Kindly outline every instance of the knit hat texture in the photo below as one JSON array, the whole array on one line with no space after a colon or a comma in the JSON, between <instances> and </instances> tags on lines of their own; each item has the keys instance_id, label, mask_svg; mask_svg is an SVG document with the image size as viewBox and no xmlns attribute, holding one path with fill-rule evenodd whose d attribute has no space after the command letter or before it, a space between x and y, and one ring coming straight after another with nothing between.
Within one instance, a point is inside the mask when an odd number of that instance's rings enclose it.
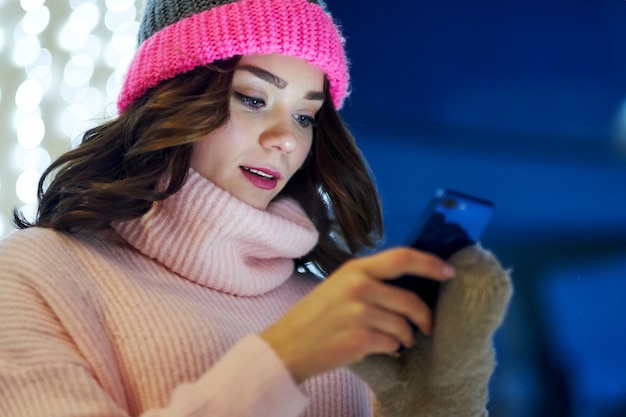
<instances>
[{"instance_id":1,"label":"knit hat texture","mask_svg":"<svg viewBox=\"0 0 626 417\"><path fill-rule=\"evenodd\" d=\"M241 55L280 53L304 59L323 70L329 80L331 96L336 108L340 108L349 92L348 63L344 48L345 41L338 25L328 12L324 3L320 0L147 0L138 35L138 48L127 72L117 103L119 114L123 113L135 100L160 83L181 74L215 61Z\"/></svg>"}]
</instances>

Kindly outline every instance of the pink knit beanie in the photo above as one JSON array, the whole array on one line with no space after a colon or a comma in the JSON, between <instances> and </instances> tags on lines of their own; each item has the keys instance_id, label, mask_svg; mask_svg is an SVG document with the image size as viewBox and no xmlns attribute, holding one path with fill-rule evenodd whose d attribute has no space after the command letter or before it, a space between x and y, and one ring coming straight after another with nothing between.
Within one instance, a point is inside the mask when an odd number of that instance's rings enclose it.
<instances>
[{"instance_id":1,"label":"pink knit beanie","mask_svg":"<svg viewBox=\"0 0 626 417\"><path fill-rule=\"evenodd\" d=\"M144 12L138 35L138 48L128 70L118 101L118 110L120 115L138 98L161 82L215 61L241 55L278 53L302 58L322 69L329 80L331 96L336 108L340 108L349 92L348 64L344 48L344 40L338 26L328 12L323 0L148 0Z\"/></svg>"}]
</instances>

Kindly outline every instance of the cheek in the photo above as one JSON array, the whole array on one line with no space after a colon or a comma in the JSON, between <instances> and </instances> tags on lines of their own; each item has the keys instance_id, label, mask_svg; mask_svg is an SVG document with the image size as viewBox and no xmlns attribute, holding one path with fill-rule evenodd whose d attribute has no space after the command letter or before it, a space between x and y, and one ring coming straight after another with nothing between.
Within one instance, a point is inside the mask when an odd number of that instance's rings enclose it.
<instances>
[{"instance_id":1,"label":"cheek","mask_svg":"<svg viewBox=\"0 0 626 417\"><path fill-rule=\"evenodd\" d=\"M308 141L308 145L303 145L302 148L302 152L299 156L298 161L298 168L299 170L308 158L312 151L312 141Z\"/></svg>"},{"instance_id":2,"label":"cheek","mask_svg":"<svg viewBox=\"0 0 626 417\"><path fill-rule=\"evenodd\" d=\"M213 137L202 140L194 144L190 161L190 167L206 178L214 182L218 180L215 173L219 172L221 161L226 159L227 157L221 150L219 145Z\"/></svg>"},{"instance_id":3,"label":"cheek","mask_svg":"<svg viewBox=\"0 0 626 417\"><path fill-rule=\"evenodd\" d=\"M209 144L205 140L201 140L201 141L194 143L190 160L191 167L197 171L200 171L203 167L207 165L207 158L211 155L210 148Z\"/></svg>"},{"instance_id":4,"label":"cheek","mask_svg":"<svg viewBox=\"0 0 626 417\"><path fill-rule=\"evenodd\" d=\"M191 158L191 167L197 170L198 167L203 167L205 170L218 161L226 159L229 153L229 149L233 145L227 142L230 135L228 124L210 133L206 136L193 144L193 148Z\"/></svg>"}]
</instances>

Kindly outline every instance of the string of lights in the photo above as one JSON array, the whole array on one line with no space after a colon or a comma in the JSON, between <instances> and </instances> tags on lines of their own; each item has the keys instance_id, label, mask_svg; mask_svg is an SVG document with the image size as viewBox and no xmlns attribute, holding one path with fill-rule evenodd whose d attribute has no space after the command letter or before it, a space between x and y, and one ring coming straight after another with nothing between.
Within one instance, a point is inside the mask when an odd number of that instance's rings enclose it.
<instances>
[{"instance_id":1,"label":"string of lights","mask_svg":"<svg viewBox=\"0 0 626 417\"><path fill-rule=\"evenodd\" d=\"M115 101L125 72L136 46L138 21L143 4L143 0L69 0L63 1L29 0L0 0L0 144L0 238L12 230L10 223L13 208L19 208L29 219L35 210L37 184L42 173L52 160L75 145L85 130L116 115Z\"/></svg>"}]
</instances>

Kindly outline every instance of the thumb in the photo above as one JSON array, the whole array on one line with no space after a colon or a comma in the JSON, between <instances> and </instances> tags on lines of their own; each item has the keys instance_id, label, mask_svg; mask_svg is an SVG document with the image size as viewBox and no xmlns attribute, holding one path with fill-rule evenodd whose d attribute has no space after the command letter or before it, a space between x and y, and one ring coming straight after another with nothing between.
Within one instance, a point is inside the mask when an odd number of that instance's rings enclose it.
<instances>
[{"instance_id":1,"label":"thumb","mask_svg":"<svg viewBox=\"0 0 626 417\"><path fill-rule=\"evenodd\" d=\"M490 352L493 334L502 321L512 294L512 286L509 273L503 269L493 254L476 245L457 252L449 260L456 270L456 276L443 287L435 315L435 322L433 336L435 363L441 366L462 368L464 364L481 358Z\"/></svg>"},{"instance_id":2,"label":"thumb","mask_svg":"<svg viewBox=\"0 0 626 417\"><path fill-rule=\"evenodd\" d=\"M502 322L512 294L512 285L509 271L504 270L495 256L477 244L459 251L450 258L450 262L456 269L456 278L444 284L436 313L438 322L443 326L453 324L448 322L461 320L465 326L458 329L473 332L480 330L484 336L489 337ZM481 329L474 329L477 325Z\"/></svg>"}]
</instances>

